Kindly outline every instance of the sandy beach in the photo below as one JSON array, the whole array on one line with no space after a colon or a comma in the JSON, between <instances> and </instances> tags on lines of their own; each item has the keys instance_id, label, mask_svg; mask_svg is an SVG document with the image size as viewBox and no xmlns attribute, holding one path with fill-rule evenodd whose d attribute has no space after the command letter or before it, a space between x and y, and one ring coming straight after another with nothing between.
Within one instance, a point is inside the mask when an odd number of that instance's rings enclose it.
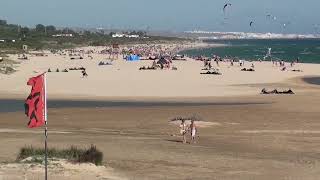
<instances>
[{"instance_id":1,"label":"sandy beach","mask_svg":"<svg viewBox=\"0 0 320 180\"><path fill-rule=\"evenodd\" d=\"M200 74L204 62L189 59L186 61L173 61L172 66L177 67L177 70L148 70L142 71L138 69L143 66L151 66L152 61L146 60L131 62L127 62L120 57L112 62L112 65L98 66L99 61L105 61L107 56L97 53L90 55L94 58L92 60L84 55L84 59L78 59L70 60L70 56L56 55L47 52L45 57L36 57L30 56L28 60L19 60L20 64L16 66L17 72L11 75L0 75L1 81L0 97L18 97L23 98L28 94L29 88L26 88L26 83L29 78L45 72L50 68L53 72L47 73L48 93L49 98L112 99L117 99L164 98L213 97L253 95L259 94L262 88L275 83L284 84L289 81L298 77L309 76L316 76L320 75L320 64L297 64L286 71L281 71L279 67L274 67L271 62L254 62L256 72L242 72L237 62L233 67L229 62L221 62L218 67L213 63L213 67L218 69L223 74L220 76ZM85 67L89 76L83 79L80 71L60 72L65 69L75 67ZM246 62L245 67L250 68L252 62ZM304 72L292 72L293 69L298 69ZM17 60L17 56L12 56L11 59ZM289 84L283 88L290 88ZM55 72L57 68L61 71ZM96 50L100 48L91 48Z\"/></svg>"},{"instance_id":2,"label":"sandy beach","mask_svg":"<svg viewBox=\"0 0 320 180\"><path fill-rule=\"evenodd\" d=\"M209 104L143 105L136 107L121 106L117 107L101 106L66 107L62 108L56 107L49 108L49 147L67 147L71 144L83 147L94 143L104 154L104 164L106 168L94 168L85 175L91 179L207 179L245 180L250 179L268 180L273 179L316 180L320 175L319 142L320 134L318 120L320 116L318 108L320 104L319 86L305 83L301 78L306 77L320 76L320 64L296 64L293 68L288 67L287 71L282 71L270 62L254 62L256 72L243 72L237 63L231 67L229 62L222 62L217 66L213 64L214 68L218 68L222 75L208 75L200 74L204 62L188 59L184 61L172 61L177 70L138 70L142 66L150 66L152 61L127 62L121 59L112 61L112 65L98 66L99 62L106 59L105 55L93 54L93 59L72 60L67 56L54 55L49 53L47 57L30 57L16 65L17 72L10 75L0 75L0 99L24 99L28 94L30 89L26 86L27 79L51 68L52 72L48 73L48 98L52 100L58 99L80 101L80 100L105 101L173 102L177 101L187 103L197 102ZM30 130L26 127L27 119L22 111L0 113L0 143L6 145L0 149L0 162L14 162L19 148L30 144L41 147L43 142L42 129ZM178 116L187 116L192 114L200 114L204 121L199 123L199 136L197 144L182 144L177 124L169 122L170 118ZM0 165L0 177L16 179L29 178L41 178L43 173L39 167L31 171L16 164ZM64 172L70 172L63 176L57 176L58 169L53 168L49 172L49 177L77 179L82 179L77 173L86 168L79 165L71 170L66 167ZM260 95L261 88L285 90L290 88L297 94L291 95ZM81 71L55 72L56 68L62 69L84 66L88 74L88 78L82 78ZM245 62L245 67L250 68L251 62ZM299 69L303 72L293 72L292 69ZM16 59L17 55L10 58Z\"/></svg>"}]
</instances>

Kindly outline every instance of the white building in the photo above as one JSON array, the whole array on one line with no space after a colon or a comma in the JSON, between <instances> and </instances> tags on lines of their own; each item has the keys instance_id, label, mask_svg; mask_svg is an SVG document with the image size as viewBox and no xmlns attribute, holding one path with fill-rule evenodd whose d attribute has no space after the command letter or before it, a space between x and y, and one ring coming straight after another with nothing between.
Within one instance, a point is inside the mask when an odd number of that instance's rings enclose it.
<instances>
[{"instance_id":1,"label":"white building","mask_svg":"<svg viewBox=\"0 0 320 180\"><path fill-rule=\"evenodd\" d=\"M114 38L124 38L122 37L131 38L139 38L140 36L139 35L135 35L121 34L116 33L111 36Z\"/></svg>"},{"instance_id":2,"label":"white building","mask_svg":"<svg viewBox=\"0 0 320 180\"><path fill-rule=\"evenodd\" d=\"M125 37L125 34L120 34L116 33L111 36L114 38L120 38Z\"/></svg>"},{"instance_id":3,"label":"white building","mask_svg":"<svg viewBox=\"0 0 320 180\"><path fill-rule=\"evenodd\" d=\"M73 37L73 34L57 34L55 35L51 35L54 37Z\"/></svg>"}]
</instances>

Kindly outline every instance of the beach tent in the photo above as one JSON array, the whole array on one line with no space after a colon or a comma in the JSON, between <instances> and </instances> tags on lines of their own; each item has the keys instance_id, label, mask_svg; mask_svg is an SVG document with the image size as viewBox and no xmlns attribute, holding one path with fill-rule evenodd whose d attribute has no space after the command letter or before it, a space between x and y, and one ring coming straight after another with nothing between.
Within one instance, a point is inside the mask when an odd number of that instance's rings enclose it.
<instances>
[{"instance_id":1,"label":"beach tent","mask_svg":"<svg viewBox=\"0 0 320 180\"><path fill-rule=\"evenodd\" d=\"M126 58L127 61L139 61L140 59L141 58L137 55L128 55Z\"/></svg>"}]
</instances>

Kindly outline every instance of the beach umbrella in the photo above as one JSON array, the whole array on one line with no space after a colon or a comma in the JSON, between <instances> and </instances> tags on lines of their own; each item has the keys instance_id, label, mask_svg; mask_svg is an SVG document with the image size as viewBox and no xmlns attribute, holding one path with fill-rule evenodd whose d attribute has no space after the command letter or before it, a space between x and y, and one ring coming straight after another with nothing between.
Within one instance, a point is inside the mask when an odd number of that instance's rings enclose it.
<instances>
[{"instance_id":1,"label":"beach umbrella","mask_svg":"<svg viewBox=\"0 0 320 180\"><path fill-rule=\"evenodd\" d=\"M171 123L173 121L181 121L185 120L185 121L189 120L192 121L190 120L197 121L202 121L202 117L198 115L194 114L193 115L185 117L181 116L173 117L175 118L170 119Z\"/></svg>"}]
</instances>

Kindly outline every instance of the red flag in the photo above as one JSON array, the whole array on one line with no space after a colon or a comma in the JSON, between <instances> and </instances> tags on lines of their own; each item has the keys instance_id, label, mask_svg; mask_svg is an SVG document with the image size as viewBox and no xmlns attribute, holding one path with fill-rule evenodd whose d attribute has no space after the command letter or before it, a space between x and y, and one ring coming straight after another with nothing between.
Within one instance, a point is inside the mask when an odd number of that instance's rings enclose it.
<instances>
[{"instance_id":1,"label":"red flag","mask_svg":"<svg viewBox=\"0 0 320 180\"><path fill-rule=\"evenodd\" d=\"M25 102L25 113L29 118L30 120L27 127L32 128L39 127L45 124L45 103L45 79L44 74L40 75L35 77L30 78L26 85L28 85L32 86L31 92Z\"/></svg>"}]
</instances>

